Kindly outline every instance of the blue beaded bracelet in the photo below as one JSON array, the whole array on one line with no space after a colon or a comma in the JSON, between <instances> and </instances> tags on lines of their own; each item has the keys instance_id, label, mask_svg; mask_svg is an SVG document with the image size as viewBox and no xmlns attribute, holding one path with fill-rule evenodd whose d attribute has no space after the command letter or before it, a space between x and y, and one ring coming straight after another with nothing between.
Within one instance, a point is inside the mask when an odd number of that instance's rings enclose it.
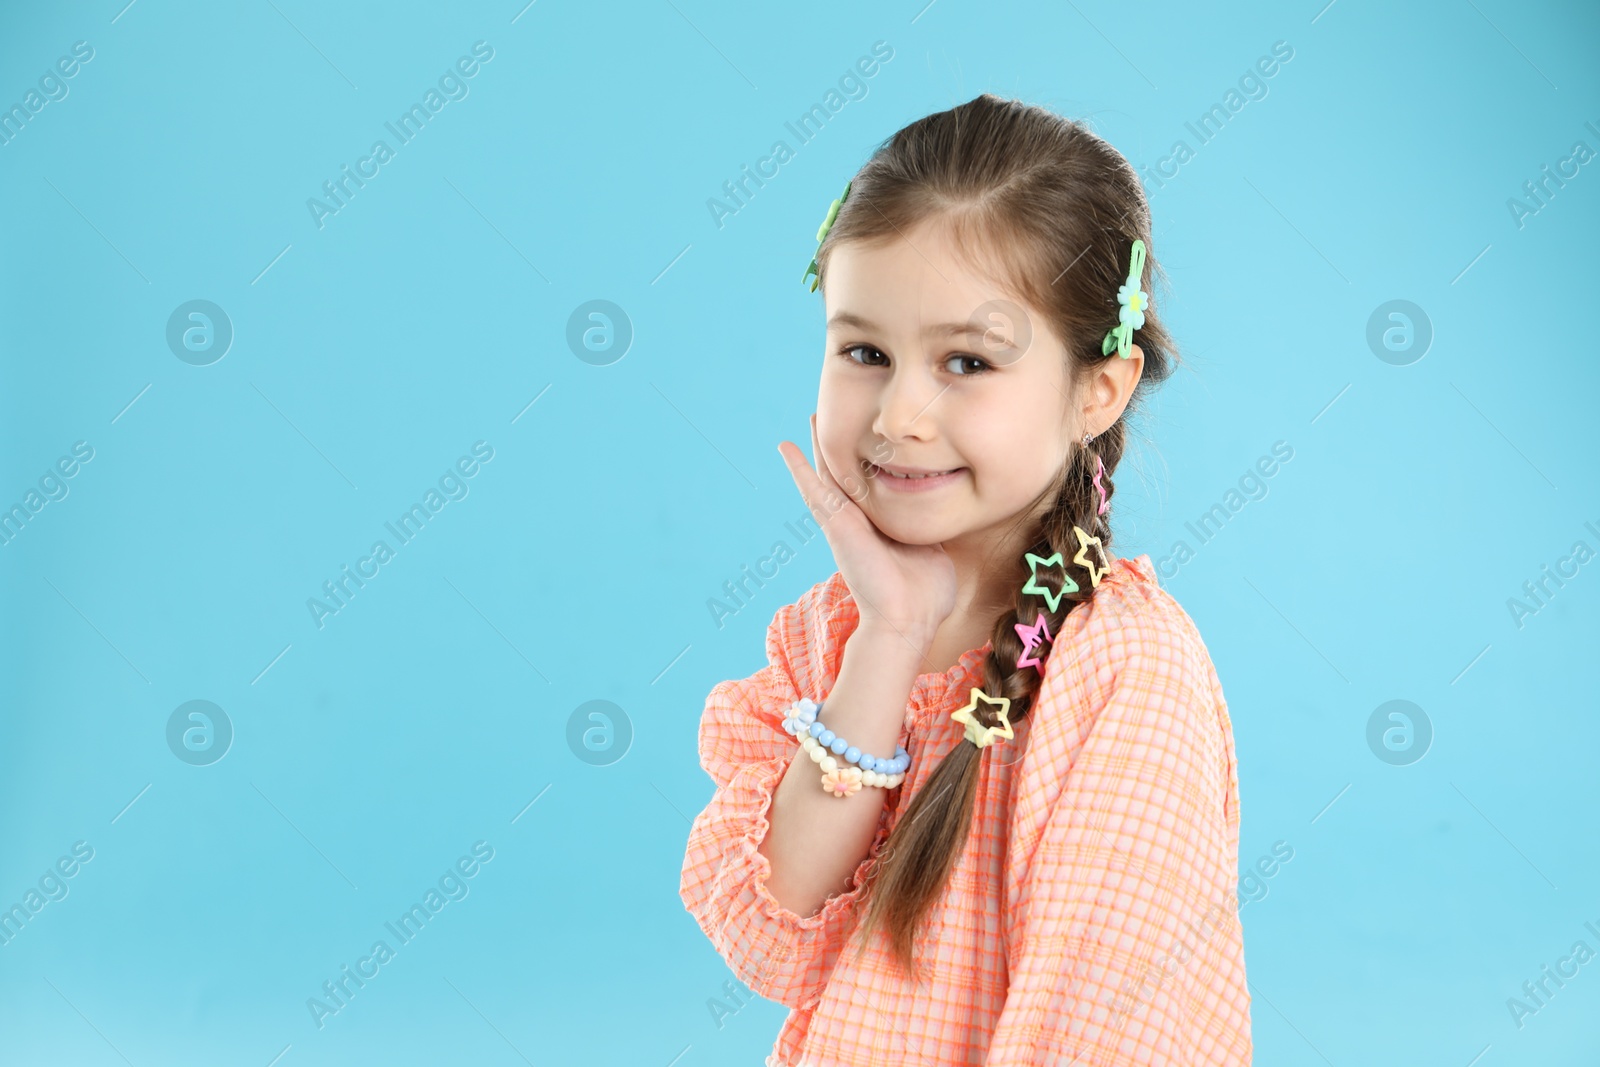
<instances>
[{"instance_id":1,"label":"blue beaded bracelet","mask_svg":"<svg viewBox=\"0 0 1600 1067\"><path fill-rule=\"evenodd\" d=\"M863 786L894 788L902 782L910 762L909 752L899 745L894 759L882 759L863 752L824 726L818 719L823 705L804 697L795 701L783 723L784 729L798 738L812 760L822 768L822 786L839 797L852 794Z\"/></svg>"}]
</instances>

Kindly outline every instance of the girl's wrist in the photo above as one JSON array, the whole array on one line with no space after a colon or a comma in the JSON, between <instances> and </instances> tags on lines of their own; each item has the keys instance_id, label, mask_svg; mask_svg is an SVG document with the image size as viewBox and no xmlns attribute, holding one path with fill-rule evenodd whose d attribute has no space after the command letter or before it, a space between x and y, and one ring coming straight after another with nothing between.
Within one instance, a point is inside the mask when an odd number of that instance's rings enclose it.
<instances>
[{"instance_id":1,"label":"girl's wrist","mask_svg":"<svg viewBox=\"0 0 1600 1067\"><path fill-rule=\"evenodd\" d=\"M862 620L846 643L845 652L853 648L860 648L868 651L871 661L882 669L892 669L897 666L904 667L913 678L924 670L924 659L934 640L936 628L902 628L884 621Z\"/></svg>"},{"instance_id":2,"label":"girl's wrist","mask_svg":"<svg viewBox=\"0 0 1600 1067\"><path fill-rule=\"evenodd\" d=\"M821 786L838 798L852 795L865 787L891 789L900 786L910 765L910 756L903 745L897 745L892 756L875 755L861 748L833 730L833 716L825 723L820 717L824 705L802 697L792 704L783 724L785 730L796 737L808 758L821 769Z\"/></svg>"}]
</instances>

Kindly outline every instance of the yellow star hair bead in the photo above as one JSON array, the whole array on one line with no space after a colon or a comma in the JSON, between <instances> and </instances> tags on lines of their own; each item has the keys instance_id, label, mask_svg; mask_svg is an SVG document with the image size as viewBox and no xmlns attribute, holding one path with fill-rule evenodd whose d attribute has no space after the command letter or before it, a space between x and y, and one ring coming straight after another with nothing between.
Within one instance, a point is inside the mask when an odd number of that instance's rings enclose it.
<instances>
[{"instance_id":1,"label":"yellow star hair bead","mask_svg":"<svg viewBox=\"0 0 1600 1067\"><path fill-rule=\"evenodd\" d=\"M1088 535L1079 527L1074 525L1073 530L1079 541L1081 547L1073 558L1073 562L1083 567L1089 574L1093 587L1097 587L1099 582L1110 569L1100 538ZM1100 560L1098 565L1087 557L1088 549L1092 543Z\"/></svg>"},{"instance_id":2,"label":"yellow star hair bead","mask_svg":"<svg viewBox=\"0 0 1600 1067\"><path fill-rule=\"evenodd\" d=\"M1007 740L1014 738L1014 731L1007 717L1011 702L1009 698L992 698L975 686L971 691L971 699L968 705L952 713L952 718L965 724L965 738L981 749L993 743L996 739ZM973 714L980 698L986 703L997 708L997 715L1000 725L985 727L981 725Z\"/></svg>"}]
</instances>

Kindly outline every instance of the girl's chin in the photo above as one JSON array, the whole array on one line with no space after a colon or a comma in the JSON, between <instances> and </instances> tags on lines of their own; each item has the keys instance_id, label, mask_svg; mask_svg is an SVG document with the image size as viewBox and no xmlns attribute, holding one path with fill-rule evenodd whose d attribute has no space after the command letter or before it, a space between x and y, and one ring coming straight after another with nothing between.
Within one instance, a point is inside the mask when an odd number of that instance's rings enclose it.
<instances>
[{"instance_id":1,"label":"girl's chin","mask_svg":"<svg viewBox=\"0 0 1600 1067\"><path fill-rule=\"evenodd\" d=\"M902 544L919 546L936 545L959 535L962 531L958 524L947 521L913 520L903 516L885 515L882 508L865 508L865 512L872 523L883 535Z\"/></svg>"}]
</instances>

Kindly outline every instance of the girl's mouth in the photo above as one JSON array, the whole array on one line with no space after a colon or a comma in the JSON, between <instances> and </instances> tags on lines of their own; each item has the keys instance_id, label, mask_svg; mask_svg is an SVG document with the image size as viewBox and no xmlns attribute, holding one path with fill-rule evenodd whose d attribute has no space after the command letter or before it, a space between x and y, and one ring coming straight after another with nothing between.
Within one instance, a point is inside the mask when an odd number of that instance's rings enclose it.
<instances>
[{"instance_id":1,"label":"girl's mouth","mask_svg":"<svg viewBox=\"0 0 1600 1067\"><path fill-rule=\"evenodd\" d=\"M900 475L873 464L868 461L868 477L875 477L888 489L898 492L925 492L951 484L960 478L967 468L958 468L933 474L921 475Z\"/></svg>"}]
</instances>

